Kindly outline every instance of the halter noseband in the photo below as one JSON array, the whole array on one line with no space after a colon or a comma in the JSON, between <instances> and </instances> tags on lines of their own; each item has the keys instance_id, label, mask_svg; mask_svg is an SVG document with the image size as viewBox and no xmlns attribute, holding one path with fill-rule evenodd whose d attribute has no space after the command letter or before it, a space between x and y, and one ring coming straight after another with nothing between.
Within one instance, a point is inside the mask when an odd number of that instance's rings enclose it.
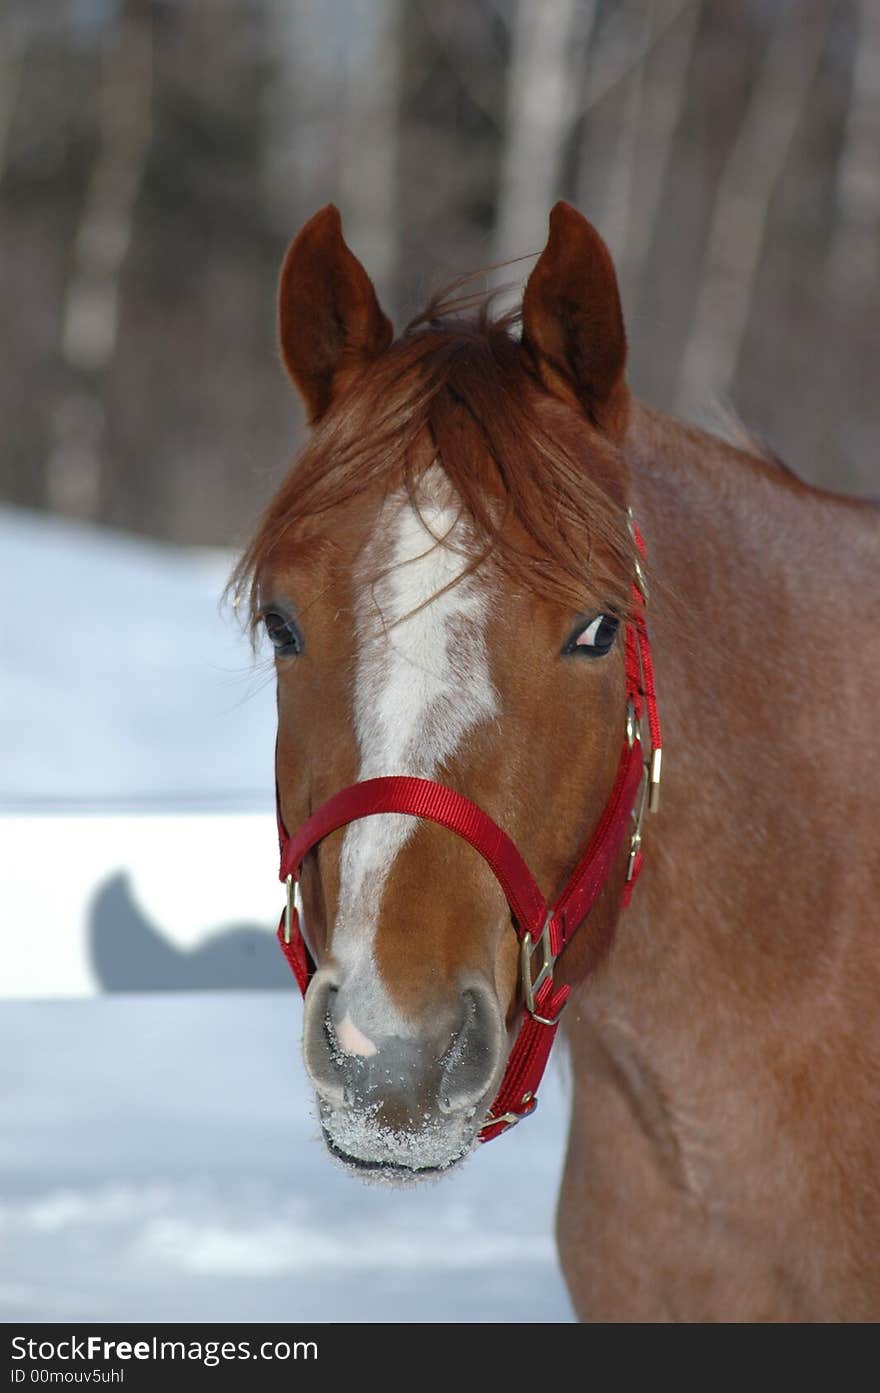
<instances>
[{"instance_id":1,"label":"halter noseband","mask_svg":"<svg viewBox=\"0 0 880 1393\"><path fill-rule=\"evenodd\" d=\"M508 902L521 948L523 1018L496 1097L478 1136L488 1142L535 1110L538 1089L571 987L553 982L556 961L591 910L612 869L626 835L631 827L623 899L626 908L642 865L641 832L646 809L657 809L661 755L661 737L654 685L653 667L645 617L647 583L639 560L633 585L633 614L626 625L626 730L614 785L595 831L555 904L549 908L533 876L513 841L485 812L467 798L438 782L407 776L389 776L358 782L340 791L319 807L291 838L285 828L278 803L280 878L286 885L287 899L278 932L281 947L304 996L315 970L299 924L296 894L303 859L324 837L355 820L382 813L403 813L444 826L474 847L493 872ZM630 526L641 558L645 551L642 536L630 517ZM533 960L540 955L536 973Z\"/></svg>"}]
</instances>

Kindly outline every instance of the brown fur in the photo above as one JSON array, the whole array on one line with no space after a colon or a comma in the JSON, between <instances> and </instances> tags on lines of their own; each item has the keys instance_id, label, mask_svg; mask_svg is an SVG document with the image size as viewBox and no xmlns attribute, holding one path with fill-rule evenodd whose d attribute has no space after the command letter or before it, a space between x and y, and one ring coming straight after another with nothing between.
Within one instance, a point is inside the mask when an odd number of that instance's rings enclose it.
<instances>
[{"instance_id":1,"label":"brown fur","mask_svg":"<svg viewBox=\"0 0 880 1393\"><path fill-rule=\"evenodd\" d=\"M876 1319L880 1313L880 1178L875 1162L880 1141L880 941L877 936L878 854L871 834L876 734L862 719L880 672L880 596L868 578L876 570L878 510L811 490L777 467L639 406L627 436L637 514L644 522L655 570L690 606L671 615L661 595L651 608L651 623L666 747L662 814L652 827L647 866L630 910L619 923L613 953L568 1016L576 1085L571 1140L559 1214L559 1246L582 1313L596 1319Z\"/></svg>"},{"instance_id":2,"label":"brown fur","mask_svg":"<svg viewBox=\"0 0 880 1393\"><path fill-rule=\"evenodd\" d=\"M880 596L876 582L878 510L811 489L771 462L627 400L616 284L600 239L570 209L559 215L527 292L526 347L484 321L424 326L348 371L303 457L278 494L243 561L238 579L253 578L255 613L273 594L296 602L308 637L304 658L279 666L279 784L289 827L358 774L350 704L355 619L350 576L385 492L437 454L477 528L500 597L491 627L493 680L504 701L500 721L479 729L438 777L472 797L515 838L548 896L559 890L602 807L614 775L624 709L621 648L599 663L566 663L557 656L576 615L622 601L632 562L621 505L630 500L649 545L652 585L649 614L665 740L662 810L648 830L646 866L630 909L618 919L621 867L560 966L577 988L565 1017L575 1093L557 1230L563 1266L578 1314L589 1320L863 1320L880 1318L880 977L875 696L880 673ZM515 942L501 894L474 852L440 829L422 826L399 856L386 887L376 957L389 992L416 1021L443 1010L463 960L491 976L512 1024L518 1016ZM327 840L305 875L306 910L319 957L330 952L342 833ZM321 256L311 244L309 271L323 283L340 259L329 233ZM287 317L304 364L309 364L308 325ZM580 278L572 244L590 261Z\"/></svg>"}]
</instances>

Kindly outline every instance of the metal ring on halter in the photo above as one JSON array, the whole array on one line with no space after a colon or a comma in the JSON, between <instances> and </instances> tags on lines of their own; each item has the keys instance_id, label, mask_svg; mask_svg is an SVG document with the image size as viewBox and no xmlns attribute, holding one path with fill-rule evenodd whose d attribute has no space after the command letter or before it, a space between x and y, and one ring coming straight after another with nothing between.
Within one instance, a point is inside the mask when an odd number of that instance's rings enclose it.
<instances>
[{"instance_id":1,"label":"metal ring on halter","mask_svg":"<svg viewBox=\"0 0 880 1393\"><path fill-rule=\"evenodd\" d=\"M636 717L634 704L631 698L627 701L626 712L626 721L625 732L628 748L632 749L636 739L639 735L639 724Z\"/></svg>"},{"instance_id":2,"label":"metal ring on halter","mask_svg":"<svg viewBox=\"0 0 880 1393\"><path fill-rule=\"evenodd\" d=\"M523 1096L522 1105L531 1104L523 1113L506 1112L496 1117L488 1113L481 1129L496 1125L503 1124L507 1127L512 1127L531 1115L538 1106L538 1098L530 1092Z\"/></svg>"}]
</instances>

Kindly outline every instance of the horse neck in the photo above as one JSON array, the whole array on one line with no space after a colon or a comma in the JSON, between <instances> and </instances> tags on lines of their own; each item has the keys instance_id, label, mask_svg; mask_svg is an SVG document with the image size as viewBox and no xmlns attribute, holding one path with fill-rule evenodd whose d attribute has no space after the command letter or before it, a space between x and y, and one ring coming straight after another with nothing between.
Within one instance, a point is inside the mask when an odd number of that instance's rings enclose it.
<instances>
[{"instance_id":1,"label":"horse neck","mask_svg":"<svg viewBox=\"0 0 880 1393\"><path fill-rule=\"evenodd\" d=\"M646 536L652 581L649 615L664 736L664 768L660 814L651 820L646 847L647 866L629 911L623 916L606 977L631 999L642 991L656 1004L665 991L671 1009L690 985L741 1012L783 997L793 974L800 980L831 952L841 925L840 903L856 890L850 868L868 831L858 808L865 748L848 738L872 707L866 664L854 663L843 681L837 657L859 655L880 621L875 586L867 585L875 522L860 505L807 488L780 466L636 404L627 441L635 512Z\"/></svg>"}]
</instances>

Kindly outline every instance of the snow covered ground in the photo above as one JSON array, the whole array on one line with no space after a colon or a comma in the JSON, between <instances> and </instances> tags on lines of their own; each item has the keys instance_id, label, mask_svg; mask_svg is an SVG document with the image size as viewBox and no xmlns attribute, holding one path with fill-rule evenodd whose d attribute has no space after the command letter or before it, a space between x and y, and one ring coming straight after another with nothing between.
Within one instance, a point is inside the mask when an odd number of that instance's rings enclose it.
<instances>
[{"instance_id":1,"label":"snow covered ground","mask_svg":"<svg viewBox=\"0 0 880 1393\"><path fill-rule=\"evenodd\" d=\"M298 1055L300 1006L293 994L257 992L104 997L90 1002L7 1003L0 1008L0 1074L6 1114L0 1150L0 1320L124 1320L557 1321L571 1318L552 1241L553 1204L563 1146L564 1106L558 1073L545 1086L536 1116L470 1157L460 1170L437 1182L405 1190L364 1184L339 1170L321 1145Z\"/></svg>"},{"instance_id":2,"label":"snow covered ground","mask_svg":"<svg viewBox=\"0 0 880 1393\"><path fill-rule=\"evenodd\" d=\"M268 664L254 666L249 647L229 614L220 612L220 598L233 560L228 553L172 548L0 507L0 593L3 597L0 699L0 807L108 804L141 808L227 804L237 808L272 809L273 690Z\"/></svg>"},{"instance_id":3,"label":"snow covered ground","mask_svg":"<svg viewBox=\"0 0 880 1393\"><path fill-rule=\"evenodd\" d=\"M267 952L277 895L271 839L273 695L235 627L216 607L230 558L191 554L0 509L0 584L6 598L0 654L0 943L0 1089L5 1111L0 1144L0 1320L569 1320L571 1316L552 1243L553 1207L564 1145L565 1103L561 1070L551 1071L535 1118L478 1152L456 1173L435 1184L403 1191L358 1183L332 1164L320 1143L298 1053L300 1004ZM224 982L247 961L238 979L280 990L187 990ZM125 926L127 953L106 953L115 923ZM132 990L139 980L178 988L150 993Z\"/></svg>"}]
</instances>

